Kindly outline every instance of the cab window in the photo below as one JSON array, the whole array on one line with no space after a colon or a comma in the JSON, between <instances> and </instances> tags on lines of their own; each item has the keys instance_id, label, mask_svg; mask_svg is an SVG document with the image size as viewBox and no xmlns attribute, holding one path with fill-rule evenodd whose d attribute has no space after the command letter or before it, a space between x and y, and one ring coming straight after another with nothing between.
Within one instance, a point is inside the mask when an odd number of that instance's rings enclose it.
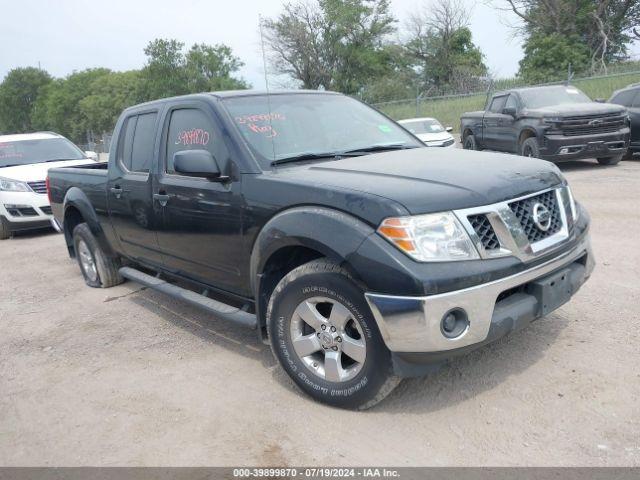
<instances>
[{"instance_id":1,"label":"cab window","mask_svg":"<svg viewBox=\"0 0 640 480\"><path fill-rule=\"evenodd\" d=\"M489 111L493 113L501 113L505 105L506 99L507 101L507 96L501 96L497 97L494 97L489 108Z\"/></svg>"},{"instance_id":2,"label":"cab window","mask_svg":"<svg viewBox=\"0 0 640 480\"><path fill-rule=\"evenodd\" d=\"M221 136L212 119L200 109L194 108L180 108L172 111L170 115L166 148L166 173L176 174L173 162L175 153L184 150L208 150L218 162L219 167L223 170L228 158L228 151Z\"/></svg>"},{"instance_id":3,"label":"cab window","mask_svg":"<svg viewBox=\"0 0 640 480\"><path fill-rule=\"evenodd\" d=\"M117 154L118 161L123 165L125 169L131 172L149 173L154 154L157 112L143 114L130 116L126 119L121 131Z\"/></svg>"}]
</instances>

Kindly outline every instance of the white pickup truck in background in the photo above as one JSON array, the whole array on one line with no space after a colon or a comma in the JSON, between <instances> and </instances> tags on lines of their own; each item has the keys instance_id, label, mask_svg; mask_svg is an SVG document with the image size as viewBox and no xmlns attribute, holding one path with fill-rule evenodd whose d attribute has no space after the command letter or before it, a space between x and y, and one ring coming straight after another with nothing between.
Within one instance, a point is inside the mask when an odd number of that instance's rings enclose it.
<instances>
[{"instance_id":1,"label":"white pickup truck in background","mask_svg":"<svg viewBox=\"0 0 640 480\"><path fill-rule=\"evenodd\" d=\"M82 165L95 162L98 156L93 152L84 152L63 136L50 132L32 133L0 136L0 240L9 239L14 232L42 228L51 226L57 230L59 229L52 215L47 195L46 180L48 169L56 167Z\"/></svg>"}]
</instances>

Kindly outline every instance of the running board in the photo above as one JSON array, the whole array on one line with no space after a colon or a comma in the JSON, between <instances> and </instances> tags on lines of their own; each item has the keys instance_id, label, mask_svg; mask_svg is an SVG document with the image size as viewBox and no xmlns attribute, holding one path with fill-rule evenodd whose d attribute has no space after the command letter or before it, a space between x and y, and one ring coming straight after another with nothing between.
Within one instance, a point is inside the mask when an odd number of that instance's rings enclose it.
<instances>
[{"instance_id":1,"label":"running board","mask_svg":"<svg viewBox=\"0 0 640 480\"><path fill-rule=\"evenodd\" d=\"M130 267L123 267L118 270L121 276L147 287L201 308L213 314L217 317L252 329L257 329L257 324L256 316L237 308L212 299L204 295L188 290L167 282L157 277L152 276Z\"/></svg>"}]
</instances>

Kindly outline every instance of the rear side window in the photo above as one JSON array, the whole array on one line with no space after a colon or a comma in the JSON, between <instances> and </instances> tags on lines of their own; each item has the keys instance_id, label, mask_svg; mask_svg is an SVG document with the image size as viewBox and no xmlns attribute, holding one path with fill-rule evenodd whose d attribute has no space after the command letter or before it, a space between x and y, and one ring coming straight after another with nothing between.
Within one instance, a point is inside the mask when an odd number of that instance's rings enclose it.
<instances>
[{"instance_id":1,"label":"rear side window","mask_svg":"<svg viewBox=\"0 0 640 480\"><path fill-rule=\"evenodd\" d=\"M498 97L494 97L489 108L489 111L493 113L501 113L505 105L506 99L507 101L507 96L502 96Z\"/></svg>"},{"instance_id":2,"label":"rear side window","mask_svg":"<svg viewBox=\"0 0 640 480\"><path fill-rule=\"evenodd\" d=\"M617 94L612 98L611 103L612 103L628 107L632 105L633 100L636 95L637 90L633 90L629 89L631 90L626 90L622 91Z\"/></svg>"},{"instance_id":3,"label":"rear side window","mask_svg":"<svg viewBox=\"0 0 640 480\"><path fill-rule=\"evenodd\" d=\"M186 108L172 110L168 130L166 152L166 173L176 174L173 163L175 153L184 150L206 150L210 152L223 170L228 158L228 151L212 119L202 110L195 108Z\"/></svg>"},{"instance_id":4,"label":"rear side window","mask_svg":"<svg viewBox=\"0 0 640 480\"><path fill-rule=\"evenodd\" d=\"M118 159L128 171L145 173L149 172L152 162L154 154L154 145L155 141L157 113L148 113L129 117L125 120L118 148Z\"/></svg>"}]
</instances>

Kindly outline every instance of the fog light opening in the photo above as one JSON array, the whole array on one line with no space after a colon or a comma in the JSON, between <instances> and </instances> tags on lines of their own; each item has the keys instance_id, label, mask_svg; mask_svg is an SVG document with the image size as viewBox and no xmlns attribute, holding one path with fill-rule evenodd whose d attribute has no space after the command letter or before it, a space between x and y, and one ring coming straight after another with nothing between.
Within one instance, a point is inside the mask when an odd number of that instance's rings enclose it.
<instances>
[{"instance_id":1,"label":"fog light opening","mask_svg":"<svg viewBox=\"0 0 640 480\"><path fill-rule=\"evenodd\" d=\"M453 339L459 337L467 331L469 324L468 316L464 310L459 308L457 308L449 311L444 315L441 321L441 332L446 338Z\"/></svg>"}]
</instances>

